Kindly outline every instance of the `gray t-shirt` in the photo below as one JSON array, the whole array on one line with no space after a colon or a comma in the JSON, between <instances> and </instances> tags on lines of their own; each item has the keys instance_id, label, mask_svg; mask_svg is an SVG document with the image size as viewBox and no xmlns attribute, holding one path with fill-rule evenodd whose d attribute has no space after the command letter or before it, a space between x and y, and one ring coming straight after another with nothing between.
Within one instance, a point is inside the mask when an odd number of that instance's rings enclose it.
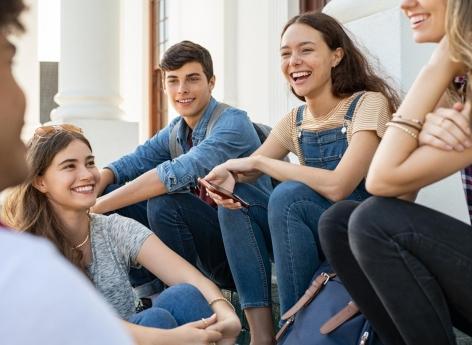
<instances>
[{"instance_id":1,"label":"gray t-shirt","mask_svg":"<svg viewBox=\"0 0 472 345\"><path fill-rule=\"evenodd\" d=\"M137 267L136 258L144 242L152 233L150 230L135 220L124 217L117 214L113 214L109 216L93 214L91 216L91 233L92 261L88 268L90 276L95 285L105 298L117 311L121 318L126 319L134 313L140 301L134 292L128 277L130 267Z\"/></svg>"},{"instance_id":2,"label":"gray t-shirt","mask_svg":"<svg viewBox=\"0 0 472 345\"><path fill-rule=\"evenodd\" d=\"M48 241L26 234L20 234L0 228L0 345L29 345L33 344L44 345L133 345L132 341L112 309L106 304L87 278L62 257Z\"/></svg>"}]
</instances>

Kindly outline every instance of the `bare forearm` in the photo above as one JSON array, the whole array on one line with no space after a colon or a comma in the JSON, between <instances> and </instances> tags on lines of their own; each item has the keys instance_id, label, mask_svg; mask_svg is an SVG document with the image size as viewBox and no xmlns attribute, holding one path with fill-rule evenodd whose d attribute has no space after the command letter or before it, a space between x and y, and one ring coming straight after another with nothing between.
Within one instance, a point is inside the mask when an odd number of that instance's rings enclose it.
<instances>
[{"instance_id":1,"label":"bare forearm","mask_svg":"<svg viewBox=\"0 0 472 345\"><path fill-rule=\"evenodd\" d=\"M115 182L115 177L113 171L107 168L105 168L101 170L100 175L100 180L96 187L97 189L97 195L101 195L107 186Z\"/></svg>"},{"instance_id":2,"label":"bare forearm","mask_svg":"<svg viewBox=\"0 0 472 345\"><path fill-rule=\"evenodd\" d=\"M122 322L128 330L132 337L136 345L161 345L168 344L172 341L175 341L175 336L174 338L169 330L162 329L137 325L123 320Z\"/></svg>"},{"instance_id":3,"label":"bare forearm","mask_svg":"<svg viewBox=\"0 0 472 345\"><path fill-rule=\"evenodd\" d=\"M167 193L167 190L165 186L161 181L158 176L155 169L154 169L147 172L116 190L99 198L96 205L93 209L94 212L101 213L109 212L127 206L149 199L153 197Z\"/></svg>"}]
</instances>

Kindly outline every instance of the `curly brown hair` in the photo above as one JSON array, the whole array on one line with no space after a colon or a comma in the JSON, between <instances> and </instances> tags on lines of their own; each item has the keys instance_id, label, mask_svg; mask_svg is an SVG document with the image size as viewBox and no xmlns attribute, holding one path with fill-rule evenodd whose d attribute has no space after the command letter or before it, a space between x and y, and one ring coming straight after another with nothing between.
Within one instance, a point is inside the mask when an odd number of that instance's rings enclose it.
<instances>
[{"instance_id":1,"label":"curly brown hair","mask_svg":"<svg viewBox=\"0 0 472 345\"><path fill-rule=\"evenodd\" d=\"M26 9L26 7L22 0L0 0L0 33L8 33L14 30L20 31L24 31L24 28L22 24L19 19L20 14Z\"/></svg>"}]
</instances>

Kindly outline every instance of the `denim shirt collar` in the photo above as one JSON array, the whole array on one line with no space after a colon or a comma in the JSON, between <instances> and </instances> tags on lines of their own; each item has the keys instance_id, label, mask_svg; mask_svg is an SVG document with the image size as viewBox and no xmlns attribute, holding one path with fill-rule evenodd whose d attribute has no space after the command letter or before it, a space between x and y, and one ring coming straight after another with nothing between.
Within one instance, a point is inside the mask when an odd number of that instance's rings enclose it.
<instances>
[{"instance_id":1,"label":"denim shirt collar","mask_svg":"<svg viewBox=\"0 0 472 345\"><path fill-rule=\"evenodd\" d=\"M211 97L209 102L204 111L203 114L197 123L193 130L192 137L193 145L195 146L199 144L205 137L207 126L213 111L216 107L218 102L212 97ZM188 130L188 126L185 121L183 117L181 117L180 122L180 126L179 131L177 135L177 139L180 144L184 147L186 146L186 141ZM188 149L183 151L185 152L190 148L185 148Z\"/></svg>"}]
</instances>

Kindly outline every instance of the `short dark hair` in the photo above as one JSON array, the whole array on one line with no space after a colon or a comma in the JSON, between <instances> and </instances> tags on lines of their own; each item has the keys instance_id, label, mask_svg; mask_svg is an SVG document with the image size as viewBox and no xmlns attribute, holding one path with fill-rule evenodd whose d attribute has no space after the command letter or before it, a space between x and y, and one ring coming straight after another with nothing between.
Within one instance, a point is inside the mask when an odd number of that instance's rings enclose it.
<instances>
[{"instance_id":1,"label":"short dark hair","mask_svg":"<svg viewBox=\"0 0 472 345\"><path fill-rule=\"evenodd\" d=\"M197 62L201 64L208 81L214 76L213 71L213 65L211 56L208 50L202 46L193 42L185 40L172 46L168 49L167 49L162 58L160 64L160 68L164 71L171 71L179 69L185 64L191 62Z\"/></svg>"},{"instance_id":2,"label":"short dark hair","mask_svg":"<svg viewBox=\"0 0 472 345\"><path fill-rule=\"evenodd\" d=\"M0 0L0 33L8 33L14 30L22 31L25 29L19 19L20 14L26 7L23 2L23 0Z\"/></svg>"}]
</instances>

